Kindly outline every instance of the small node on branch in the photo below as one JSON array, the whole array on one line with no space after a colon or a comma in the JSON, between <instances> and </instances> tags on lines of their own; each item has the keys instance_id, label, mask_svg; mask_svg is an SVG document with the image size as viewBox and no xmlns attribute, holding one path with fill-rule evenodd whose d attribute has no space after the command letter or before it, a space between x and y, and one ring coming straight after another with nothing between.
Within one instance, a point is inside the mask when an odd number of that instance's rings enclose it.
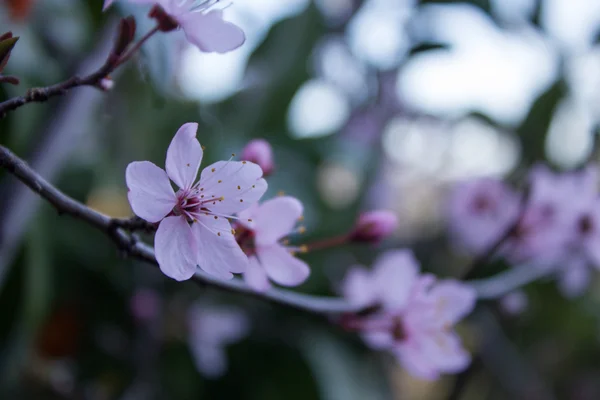
<instances>
[{"instance_id":1,"label":"small node on branch","mask_svg":"<svg viewBox=\"0 0 600 400\"><path fill-rule=\"evenodd\" d=\"M35 102L43 101L47 100L49 97L48 90L45 88L32 88L27 91L27 92L25 96L28 102L29 101L37 101Z\"/></svg>"}]
</instances>

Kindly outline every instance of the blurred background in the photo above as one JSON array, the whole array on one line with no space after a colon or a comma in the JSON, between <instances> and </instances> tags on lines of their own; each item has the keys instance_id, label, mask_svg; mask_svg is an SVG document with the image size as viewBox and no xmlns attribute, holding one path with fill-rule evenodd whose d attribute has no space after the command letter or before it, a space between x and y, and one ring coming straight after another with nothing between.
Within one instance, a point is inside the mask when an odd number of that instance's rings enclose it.
<instances>
[{"instance_id":1,"label":"blurred background","mask_svg":"<svg viewBox=\"0 0 600 400\"><path fill-rule=\"evenodd\" d=\"M425 270L446 277L458 276L471 260L453 248L445 227L445 197L454 183L477 176L505 177L517 182L529 165L540 160L562 169L575 168L594 157L600 110L600 2L596 0L473 0L469 1L387 0L236 0L224 15L246 31L246 45L226 55L202 54L174 33L153 37L138 57L114 75L115 88L107 94L85 87L44 104L27 106L0 120L0 142L27 160L40 173L70 195L113 217L131 216L124 179L125 166L133 160L151 160L162 167L170 138L184 122L198 121L200 142L206 147L204 165L239 152L250 139L260 137L272 142L277 166L266 199L282 191L304 202L307 231L296 243L345 233L361 210L384 208L396 211L401 223L394 237L378 247L348 246L306 254L313 274L297 291L336 296L343 273L353 264L369 265L385 248L412 247ZM122 257L108 238L79 221L60 216L22 185L2 174L0 186L0 397L26 399L357 399L600 399L600 285L576 301L562 298L551 281L535 283L500 303L483 303L459 329L475 360L467 372L431 383L412 379L388 355L372 353L353 335L323 321L284 308L167 279L156 269ZM102 14L102 0L1 0L1 29L21 36L5 71L22 79L20 87L0 86L0 100L23 93L27 88L51 84L101 65L111 45L119 16L136 15L139 35L153 27L144 8L122 3ZM500 261L479 270L479 277L507 268Z\"/></svg>"}]
</instances>

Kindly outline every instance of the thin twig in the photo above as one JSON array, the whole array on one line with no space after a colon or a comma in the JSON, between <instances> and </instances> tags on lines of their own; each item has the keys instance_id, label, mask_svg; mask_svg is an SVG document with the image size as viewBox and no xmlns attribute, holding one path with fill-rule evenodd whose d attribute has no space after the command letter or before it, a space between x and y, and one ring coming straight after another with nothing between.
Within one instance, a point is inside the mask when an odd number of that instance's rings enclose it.
<instances>
[{"instance_id":1,"label":"thin twig","mask_svg":"<svg viewBox=\"0 0 600 400\"><path fill-rule=\"evenodd\" d=\"M144 36L128 51L121 55L115 53L115 49L113 49L102 66L94 72L83 77L75 76L69 78L59 83L45 87L29 89L24 96L19 96L0 102L0 118L4 118L8 112L15 110L29 103L36 102L44 102L53 97L64 95L70 90L77 87L86 86L96 87L101 89L101 81L106 78L124 62L128 60L135 52L139 50L144 43L158 31L158 27L155 27ZM115 48L119 44L118 39Z\"/></svg>"},{"instance_id":2,"label":"thin twig","mask_svg":"<svg viewBox=\"0 0 600 400\"><path fill-rule=\"evenodd\" d=\"M0 146L0 166L16 177L41 197L55 207L59 214L72 216L89 224L107 235L114 241L116 245L130 257L153 264L158 265L152 248L146 244L133 240L131 235L119 226L119 221L90 208L63 193L30 168L25 161L21 159L4 146ZM226 281L214 277L198 270L192 279L198 284L215 288L233 293L249 296L317 315L328 315L359 312L360 308L349 304L341 299L306 295L280 289L272 289L264 293L257 292L240 280L235 279Z\"/></svg>"}]
</instances>

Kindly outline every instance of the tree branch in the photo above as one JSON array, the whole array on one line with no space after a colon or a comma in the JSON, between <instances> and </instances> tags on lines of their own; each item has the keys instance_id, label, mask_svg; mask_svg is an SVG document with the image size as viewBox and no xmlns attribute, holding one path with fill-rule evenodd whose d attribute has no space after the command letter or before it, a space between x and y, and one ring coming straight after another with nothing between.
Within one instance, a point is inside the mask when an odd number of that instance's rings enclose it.
<instances>
[{"instance_id":1,"label":"tree branch","mask_svg":"<svg viewBox=\"0 0 600 400\"><path fill-rule=\"evenodd\" d=\"M135 22L133 22L133 28L129 27L123 28L124 24L131 23L131 20L125 19L122 22L120 31L114 46L111 52L102 66L94 72L83 77L75 76L69 78L62 82L45 87L29 89L24 96L19 96L0 102L0 118L4 118L8 112L12 111L32 102L44 102L53 97L64 95L71 89L82 86L90 86L102 89L101 81L109 77L109 75L141 48L142 45L152 36L159 31L158 27L154 28L145 35L128 51L124 53L129 43L125 42L128 34L133 35L131 30L127 31L126 29L135 29Z\"/></svg>"},{"instance_id":2,"label":"tree branch","mask_svg":"<svg viewBox=\"0 0 600 400\"><path fill-rule=\"evenodd\" d=\"M69 215L85 222L109 236L121 250L125 251L128 256L158 266L152 247L135 240L125 231L124 227L132 227L125 221L134 221L114 219L88 207L63 193L30 168L25 161L21 159L4 146L0 146L0 166L13 175L41 197L50 203L61 214ZM323 316L345 313L354 313L362 310L358 307L350 305L342 299L307 295L280 289L272 289L264 293L257 292L240 280L236 279L225 281L214 277L198 270L192 279L198 284L215 288L233 293L245 295L289 307L300 311Z\"/></svg>"}]
</instances>

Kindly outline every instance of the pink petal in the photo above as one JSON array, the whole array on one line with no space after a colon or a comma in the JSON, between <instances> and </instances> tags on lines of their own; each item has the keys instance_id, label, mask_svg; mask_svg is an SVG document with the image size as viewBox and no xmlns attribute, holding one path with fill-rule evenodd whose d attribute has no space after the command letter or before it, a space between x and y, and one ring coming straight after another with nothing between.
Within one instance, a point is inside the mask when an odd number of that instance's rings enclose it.
<instances>
[{"instance_id":1,"label":"pink petal","mask_svg":"<svg viewBox=\"0 0 600 400\"><path fill-rule=\"evenodd\" d=\"M246 270L248 262L248 258L240 248L234 237L230 223L226 218L220 217L215 218L213 215L203 215L199 217L198 222L191 225L195 236L198 249L198 258L200 267L208 273L223 279L232 279L232 273L241 273Z\"/></svg>"},{"instance_id":2,"label":"pink petal","mask_svg":"<svg viewBox=\"0 0 600 400\"><path fill-rule=\"evenodd\" d=\"M343 296L352 304L358 306L368 306L377 302L377 292L373 284L369 271L361 267L352 267L346 275L343 282Z\"/></svg>"},{"instance_id":3,"label":"pink petal","mask_svg":"<svg viewBox=\"0 0 600 400\"><path fill-rule=\"evenodd\" d=\"M210 210L225 215L231 215L243 211L258 201L266 191L267 187L267 182L262 178L262 171L258 165L250 162L219 161L203 169L200 179L200 187L207 198L213 197L217 201L204 205Z\"/></svg>"},{"instance_id":4,"label":"pink petal","mask_svg":"<svg viewBox=\"0 0 600 400\"><path fill-rule=\"evenodd\" d=\"M475 306L476 298L476 293L473 288L457 281L451 280L446 280L440 282L432 288L430 293L436 304L435 306L442 323L447 323L454 324L471 312Z\"/></svg>"},{"instance_id":5,"label":"pink petal","mask_svg":"<svg viewBox=\"0 0 600 400\"><path fill-rule=\"evenodd\" d=\"M374 270L374 284L379 297L384 307L393 310L400 310L405 307L411 294L411 290L416 281L419 269L418 264L411 252L407 250L396 250L385 253L376 260Z\"/></svg>"},{"instance_id":6,"label":"pink petal","mask_svg":"<svg viewBox=\"0 0 600 400\"><path fill-rule=\"evenodd\" d=\"M249 262L246 270L244 273L244 278L246 283L251 287L257 291L264 292L271 288L271 285L268 279L266 272L259 263L257 257L251 256L253 257L249 257Z\"/></svg>"},{"instance_id":7,"label":"pink petal","mask_svg":"<svg viewBox=\"0 0 600 400\"><path fill-rule=\"evenodd\" d=\"M412 345L402 345L395 352L402 366L413 376L420 379L432 381L439 378L439 372L435 365L429 360L425 358L419 348L415 347Z\"/></svg>"},{"instance_id":8,"label":"pink petal","mask_svg":"<svg viewBox=\"0 0 600 400\"><path fill-rule=\"evenodd\" d=\"M256 245L259 246L274 244L280 239L288 235L294 228L302 214L303 208L302 204L297 199L287 196L274 198L261 204L257 212L255 219L255 232L256 236L255 241Z\"/></svg>"},{"instance_id":9,"label":"pink petal","mask_svg":"<svg viewBox=\"0 0 600 400\"><path fill-rule=\"evenodd\" d=\"M295 286L300 284L306 280L310 274L310 270L307 264L291 255L287 249L280 245L276 244L258 249L258 258L262 266L265 270L270 279L283 286Z\"/></svg>"},{"instance_id":10,"label":"pink petal","mask_svg":"<svg viewBox=\"0 0 600 400\"><path fill-rule=\"evenodd\" d=\"M135 214L149 222L157 222L164 218L173 208L177 203L177 199L167 175L165 171L148 161L143 161L139 162L133 162L129 164L126 170L126 182L129 190L128 197L131 206Z\"/></svg>"},{"instance_id":11,"label":"pink petal","mask_svg":"<svg viewBox=\"0 0 600 400\"><path fill-rule=\"evenodd\" d=\"M470 364L471 358L468 352L463 348L460 338L453 332L448 332L442 331L430 336L426 335L420 338L422 342L422 357L433 361L439 370L446 373L454 373L461 372Z\"/></svg>"},{"instance_id":12,"label":"pink petal","mask_svg":"<svg viewBox=\"0 0 600 400\"><path fill-rule=\"evenodd\" d=\"M252 205L246 209L236 214L240 218L236 221L243 226L249 229L254 230L256 226L256 218L258 211L260 207L258 202Z\"/></svg>"},{"instance_id":13,"label":"pink petal","mask_svg":"<svg viewBox=\"0 0 600 400\"><path fill-rule=\"evenodd\" d=\"M195 45L201 50L205 52L211 52L224 53L235 49L241 46L245 41L245 37L244 33L239 27L232 23L223 20L222 10L214 10L207 13L194 12L186 13L176 16L189 42Z\"/></svg>"},{"instance_id":14,"label":"pink petal","mask_svg":"<svg viewBox=\"0 0 600 400\"><path fill-rule=\"evenodd\" d=\"M197 263L195 241L189 225L184 217L178 216L171 216L166 218L161 222L155 235L155 254L161 270L166 275L176 280L181 281L189 279L194 275Z\"/></svg>"},{"instance_id":15,"label":"pink petal","mask_svg":"<svg viewBox=\"0 0 600 400\"><path fill-rule=\"evenodd\" d=\"M166 171L171 180L175 182L180 188L187 189L191 188L196 178L203 154L202 148L196 137L198 127L198 123L186 123L180 127L173 138L167 151L166 162Z\"/></svg>"}]
</instances>

